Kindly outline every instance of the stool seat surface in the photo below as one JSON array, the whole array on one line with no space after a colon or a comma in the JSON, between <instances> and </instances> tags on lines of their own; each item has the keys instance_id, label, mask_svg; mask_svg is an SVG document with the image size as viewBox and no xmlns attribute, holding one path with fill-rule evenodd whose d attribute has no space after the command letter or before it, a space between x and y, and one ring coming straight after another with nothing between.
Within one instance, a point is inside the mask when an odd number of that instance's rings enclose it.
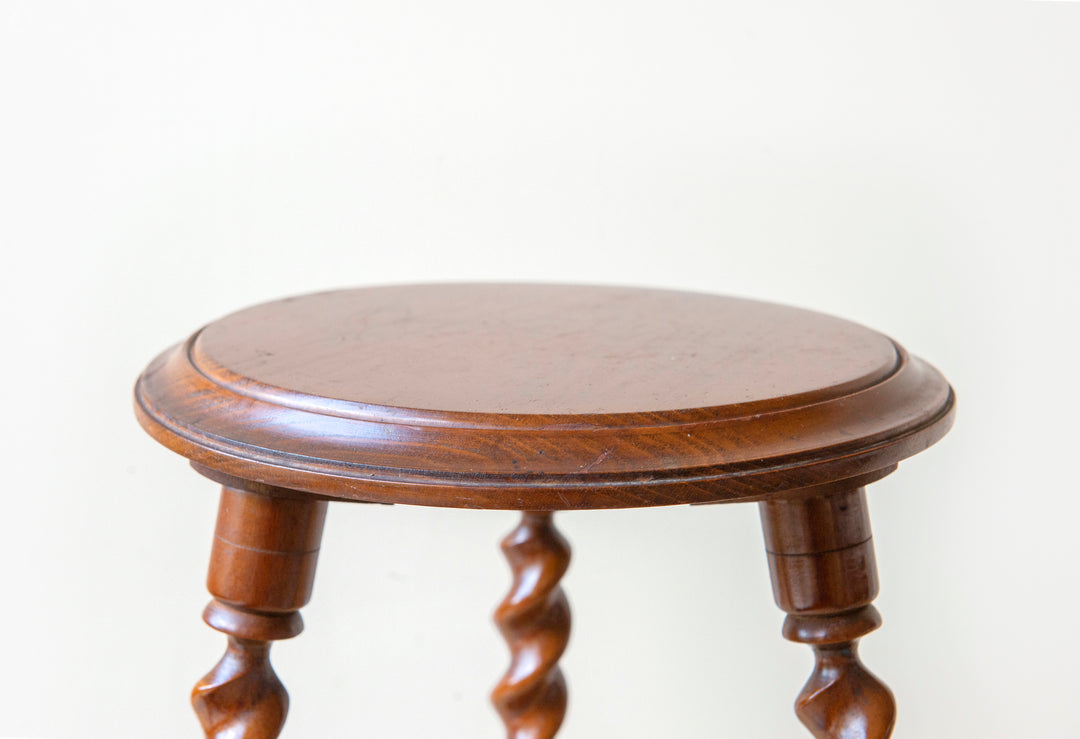
<instances>
[{"instance_id":1,"label":"stool seat surface","mask_svg":"<svg viewBox=\"0 0 1080 739\"><path fill-rule=\"evenodd\" d=\"M953 392L939 373L882 334L842 319L781 305L706 294L632 288L525 284L456 284L358 288L283 299L239 311L209 325L155 359L136 385L136 414L153 437L209 470L259 483L347 499L465 507L525 509L601 508L752 499L837 480L882 474L943 436L952 420Z\"/></svg>"}]
</instances>

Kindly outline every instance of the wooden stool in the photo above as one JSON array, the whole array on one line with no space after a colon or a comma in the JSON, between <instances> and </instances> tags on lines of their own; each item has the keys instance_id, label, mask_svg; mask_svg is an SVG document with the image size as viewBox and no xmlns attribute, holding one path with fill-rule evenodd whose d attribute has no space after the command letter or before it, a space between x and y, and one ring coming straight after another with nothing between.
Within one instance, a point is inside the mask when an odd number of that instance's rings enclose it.
<instances>
[{"instance_id":1,"label":"wooden stool","mask_svg":"<svg viewBox=\"0 0 1080 739\"><path fill-rule=\"evenodd\" d=\"M887 738L896 717L893 696L858 660L856 641L882 623L873 604L878 584L864 485L893 472L899 461L928 447L947 433L953 417L954 393L940 373L884 336L844 320L779 305L703 294L609 287L486 284L382 287L315 294L260 305L217 320L155 359L137 381L134 406L145 431L223 486L208 580L213 599L203 615L208 625L229 635L226 655L194 689L193 704L208 738L277 738L285 719L289 697L268 662L269 642L295 636L303 629L299 609L309 601L328 500L523 511L521 523L502 543L515 583L495 615L512 653L512 664L492 694L511 739L550 739L563 721L567 692L557 663L569 637L570 612L559 582L569 563L570 547L553 525L553 511L759 501L776 604L787 613L783 635L813 647L817 664L795 707L802 722L820 739Z\"/></svg>"}]
</instances>

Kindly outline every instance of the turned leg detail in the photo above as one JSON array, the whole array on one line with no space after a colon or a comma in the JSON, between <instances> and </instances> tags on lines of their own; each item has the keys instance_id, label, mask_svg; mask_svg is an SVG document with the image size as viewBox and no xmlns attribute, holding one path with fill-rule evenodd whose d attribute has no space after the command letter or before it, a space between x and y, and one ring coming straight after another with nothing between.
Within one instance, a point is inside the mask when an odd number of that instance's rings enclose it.
<instances>
[{"instance_id":1,"label":"turned leg detail","mask_svg":"<svg viewBox=\"0 0 1080 739\"><path fill-rule=\"evenodd\" d=\"M897 711L891 691L860 662L857 651L857 639L879 627L882 619L871 603L878 593L878 579L864 488L851 488L762 502L761 511L774 594L778 606L787 613L782 634L790 640L813 646L816 667L796 702L796 714L817 739L886 739L891 735Z\"/></svg>"},{"instance_id":2,"label":"turned leg detail","mask_svg":"<svg viewBox=\"0 0 1080 739\"><path fill-rule=\"evenodd\" d=\"M279 736L288 710L288 694L269 663L270 642L298 635L304 626L298 610L310 600L327 502L304 497L253 492L226 486L221 496L207 585L214 598L204 612L205 623L229 636L226 653L212 671L197 683L192 693L192 704L208 739L274 739Z\"/></svg>"},{"instance_id":3,"label":"turned leg detail","mask_svg":"<svg viewBox=\"0 0 1080 739\"><path fill-rule=\"evenodd\" d=\"M513 584L510 592L496 610L495 621L510 647L512 657L510 667L492 693L492 700L506 726L508 739L550 739L556 735L566 713L567 691L564 678L557 664L568 643L570 630L570 608L559 582L570 563L570 546L554 526L551 512L525 512L519 525L502 541L502 548L513 572Z\"/></svg>"}]
</instances>

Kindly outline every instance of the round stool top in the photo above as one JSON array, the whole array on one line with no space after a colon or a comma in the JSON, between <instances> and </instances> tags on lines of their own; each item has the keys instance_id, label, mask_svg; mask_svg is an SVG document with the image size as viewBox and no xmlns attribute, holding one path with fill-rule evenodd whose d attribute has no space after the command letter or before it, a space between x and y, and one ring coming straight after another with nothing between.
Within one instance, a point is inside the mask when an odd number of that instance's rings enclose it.
<instances>
[{"instance_id":1,"label":"round stool top","mask_svg":"<svg viewBox=\"0 0 1080 739\"><path fill-rule=\"evenodd\" d=\"M363 288L301 296L255 306L218 320L153 360L135 385L136 410L143 427L160 442L214 474L339 498L442 506L542 510L625 507L751 499L835 481L880 476L945 435L952 421L953 392L940 373L879 333L838 318L780 305L697 293L613 287L518 284L452 284Z\"/></svg>"}]
</instances>

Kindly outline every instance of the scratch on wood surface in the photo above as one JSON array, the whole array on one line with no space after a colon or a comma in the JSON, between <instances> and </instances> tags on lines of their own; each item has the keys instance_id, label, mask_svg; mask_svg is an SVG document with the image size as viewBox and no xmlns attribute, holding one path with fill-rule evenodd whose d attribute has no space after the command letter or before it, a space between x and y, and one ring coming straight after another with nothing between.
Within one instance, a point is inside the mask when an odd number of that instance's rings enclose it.
<instances>
[{"instance_id":1,"label":"scratch on wood surface","mask_svg":"<svg viewBox=\"0 0 1080 739\"><path fill-rule=\"evenodd\" d=\"M600 453L597 458L590 463L581 466L579 469L586 472L590 471L606 459L614 449L614 447L609 447Z\"/></svg>"}]
</instances>

